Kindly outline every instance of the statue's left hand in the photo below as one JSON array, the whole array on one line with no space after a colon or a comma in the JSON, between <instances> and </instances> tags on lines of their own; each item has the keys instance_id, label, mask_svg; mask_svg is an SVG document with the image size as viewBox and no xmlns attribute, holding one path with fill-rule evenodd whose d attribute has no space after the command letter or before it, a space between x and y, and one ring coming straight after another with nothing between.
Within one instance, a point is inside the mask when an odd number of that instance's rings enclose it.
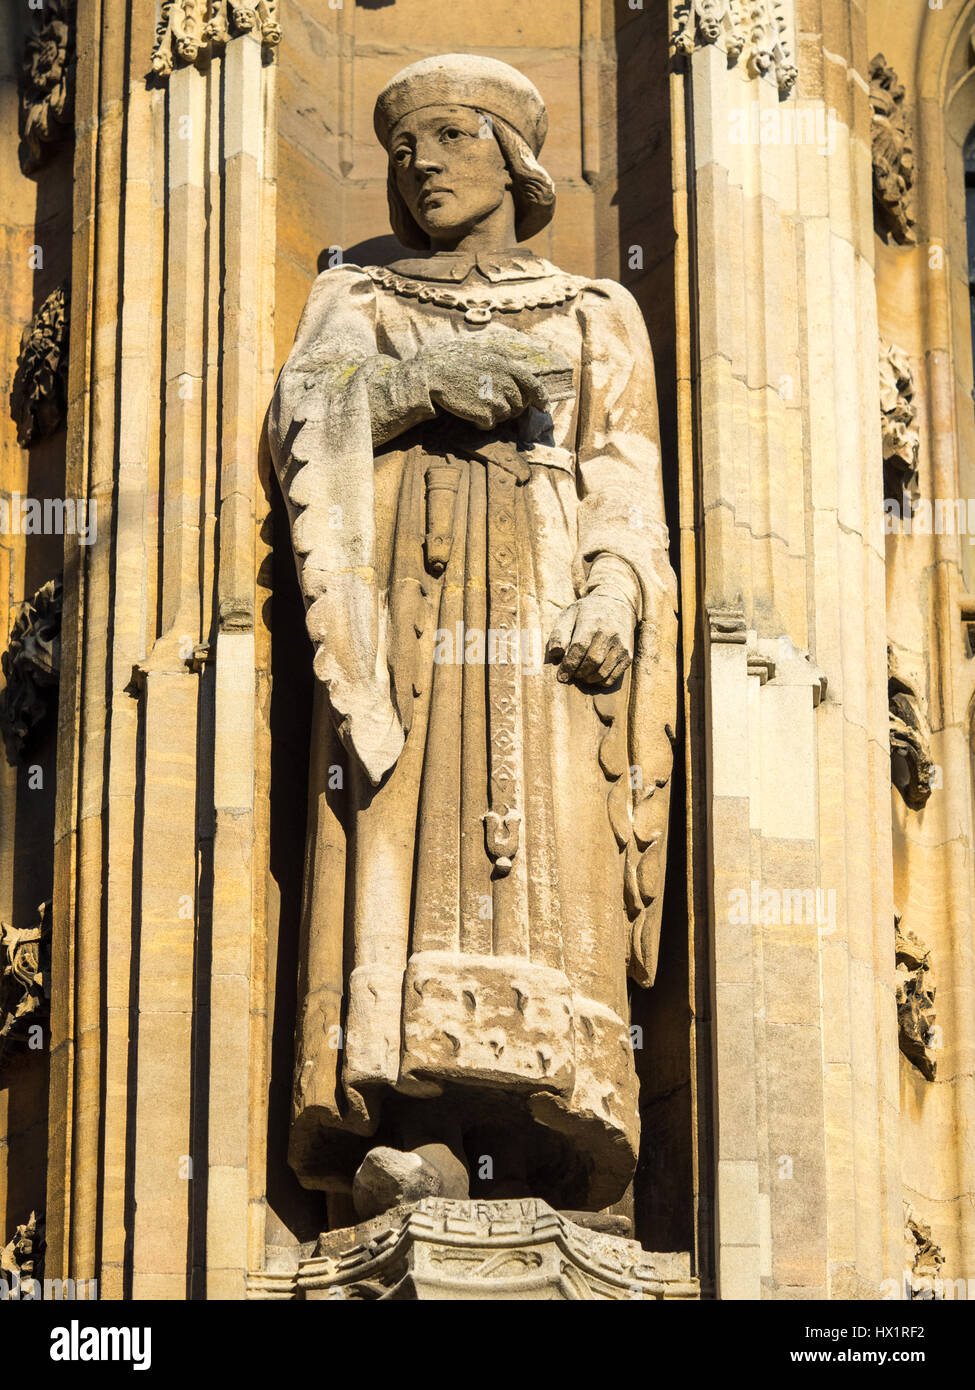
<instances>
[{"instance_id":1,"label":"statue's left hand","mask_svg":"<svg viewBox=\"0 0 975 1390\"><path fill-rule=\"evenodd\" d=\"M566 607L556 622L546 648L547 659L560 663L556 678L563 683L575 680L589 684L611 686L621 677L632 661L635 618L633 610L627 602L595 590Z\"/></svg>"}]
</instances>

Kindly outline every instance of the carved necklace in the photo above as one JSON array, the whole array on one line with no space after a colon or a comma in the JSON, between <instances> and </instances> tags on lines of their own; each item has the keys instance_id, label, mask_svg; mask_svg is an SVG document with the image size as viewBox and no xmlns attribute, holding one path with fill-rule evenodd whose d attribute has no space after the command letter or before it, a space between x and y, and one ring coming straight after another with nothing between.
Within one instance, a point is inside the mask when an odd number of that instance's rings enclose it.
<instances>
[{"instance_id":1,"label":"carved necklace","mask_svg":"<svg viewBox=\"0 0 975 1390\"><path fill-rule=\"evenodd\" d=\"M366 274L380 287L397 295L455 310L463 310L465 320L475 325L489 322L493 312L515 313L523 310L558 306L576 297L582 283L571 276L547 277L542 288L538 280L525 282L525 289L511 289L512 281L504 282L504 293L489 284L454 288L441 283L420 280L394 272L384 267L364 267Z\"/></svg>"}]
</instances>

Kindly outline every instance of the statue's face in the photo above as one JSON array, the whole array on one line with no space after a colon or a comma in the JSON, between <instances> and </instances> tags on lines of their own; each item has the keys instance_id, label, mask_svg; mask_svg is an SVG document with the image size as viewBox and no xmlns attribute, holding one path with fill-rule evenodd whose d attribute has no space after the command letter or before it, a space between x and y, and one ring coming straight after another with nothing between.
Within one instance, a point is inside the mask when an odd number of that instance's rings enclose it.
<instances>
[{"instance_id":1,"label":"statue's face","mask_svg":"<svg viewBox=\"0 0 975 1390\"><path fill-rule=\"evenodd\" d=\"M485 117L466 107L445 106L424 108L403 118L395 128L389 150L397 188L419 227L434 241L464 235L497 210L510 194L511 178L499 146Z\"/></svg>"}]
</instances>

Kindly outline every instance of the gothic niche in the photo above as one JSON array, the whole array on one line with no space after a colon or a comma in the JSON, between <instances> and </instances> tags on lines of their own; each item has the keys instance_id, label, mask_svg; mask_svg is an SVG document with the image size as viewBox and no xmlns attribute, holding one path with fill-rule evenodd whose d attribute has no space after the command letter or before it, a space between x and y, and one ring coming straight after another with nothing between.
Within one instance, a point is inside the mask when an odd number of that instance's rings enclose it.
<instances>
[{"instance_id":1,"label":"gothic niche","mask_svg":"<svg viewBox=\"0 0 975 1390\"><path fill-rule=\"evenodd\" d=\"M909 207L909 198L915 175L913 144L905 109L905 90L893 69L887 65L883 54L877 54L870 62L870 99L872 110L871 136L872 140L873 183L876 228L880 234L900 244L914 244L914 220Z\"/></svg>"},{"instance_id":2,"label":"gothic niche","mask_svg":"<svg viewBox=\"0 0 975 1390\"><path fill-rule=\"evenodd\" d=\"M40 1280L42 1276L45 1235L44 1216L32 1211L27 1222L16 1227L13 1237L0 1251L0 1274L10 1289L17 1288L21 1300L41 1298Z\"/></svg>"},{"instance_id":3,"label":"gothic niche","mask_svg":"<svg viewBox=\"0 0 975 1390\"><path fill-rule=\"evenodd\" d=\"M881 342L880 350L880 396L882 416L882 438L885 498L895 499L899 506L903 497L910 494L916 486L919 449L919 434L916 425L918 411L914 398L914 379L907 356L899 347Z\"/></svg>"},{"instance_id":4,"label":"gothic niche","mask_svg":"<svg viewBox=\"0 0 975 1390\"><path fill-rule=\"evenodd\" d=\"M930 732L916 692L907 682L890 673L888 684L892 781L911 810L923 810L933 790L934 764L930 756Z\"/></svg>"},{"instance_id":5,"label":"gothic niche","mask_svg":"<svg viewBox=\"0 0 975 1390\"><path fill-rule=\"evenodd\" d=\"M151 62L153 72L159 76L169 76L177 66L195 63L201 55L208 57L217 55L233 37L251 32L259 37L266 54L280 42L281 31L277 21L277 0L257 0L256 5L238 4L228 0L172 0L163 0Z\"/></svg>"},{"instance_id":6,"label":"gothic niche","mask_svg":"<svg viewBox=\"0 0 975 1390\"><path fill-rule=\"evenodd\" d=\"M702 47L716 43L725 53L731 66L743 58L748 76L759 77L773 71L781 95L787 95L795 84L797 75L785 34L786 25L781 0L684 0L676 6L676 27L673 43L676 54L687 55Z\"/></svg>"},{"instance_id":7,"label":"gothic niche","mask_svg":"<svg viewBox=\"0 0 975 1390\"><path fill-rule=\"evenodd\" d=\"M928 1081L935 1080L937 1062L933 1045L936 1016L934 1001L936 988L931 981L930 953L913 933L902 931L899 914L895 919L895 944L897 979L896 992L900 1050Z\"/></svg>"},{"instance_id":8,"label":"gothic niche","mask_svg":"<svg viewBox=\"0 0 975 1390\"><path fill-rule=\"evenodd\" d=\"M0 696L0 734L3 738L8 760L12 766L22 754L34 729L41 724L54 704L60 669L60 640L62 609L62 581L59 576L43 585L32 598L22 603L12 628L7 648L0 661L6 684Z\"/></svg>"},{"instance_id":9,"label":"gothic niche","mask_svg":"<svg viewBox=\"0 0 975 1390\"><path fill-rule=\"evenodd\" d=\"M47 0L41 26L27 38L20 81L20 164L25 176L34 173L52 156L58 144L70 131L73 121L74 0Z\"/></svg>"},{"instance_id":10,"label":"gothic niche","mask_svg":"<svg viewBox=\"0 0 975 1390\"><path fill-rule=\"evenodd\" d=\"M11 396L11 412L17 426L19 443L26 448L41 437L54 433L66 423L70 286L66 282L53 290L42 303L22 335L20 353Z\"/></svg>"},{"instance_id":11,"label":"gothic niche","mask_svg":"<svg viewBox=\"0 0 975 1390\"><path fill-rule=\"evenodd\" d=\"M638 1162L640 1110L626 987L652 988L656 971L671 786L677 641L676 581L669 563L650 344L640 310L623 287L574 276L515 244L539 233L555 215L555 185L539 161L548 122L543 96L523 74L494 58L446 53L409 65L378 93L372 119L388 161L390 224L404 247L433 253L380 267L335 266L318 278L271 404L268 433L305 605L314 677L303 955L289 1161L304 1187L328 1193L332 1253L361 1245L359 1226L427 1197L467 1203L476 1243L484 1209L499 1241L529 1245L521 1267L538 1269L551 1298L564 1293L534 1244L560 1212L594 1217L623 1198ZM477 201L427 208L426 153L440 161L439 187L476 190ZM485 643L537 633L538 659L492 658ZM340 827L325 781L336 762L347 770ZM367 520L356 534L329 529L329 506ZM458 662L441 639L477 625ZM629 512L635 490L647 512L638 537ZM479 138L481 108L492 112L491 139ZM441 1276L456 1253L438 1237ZM508 1199L527 1204L513 1232ZM496 389L487 402L479 387L487 371ZM444 338L445 312L459 330Z\"/></svg>"},{"instance_id":12,"label":"gothic niche","mask_svg":"<svg viewBox=\"0 0 975 1390\"><path fill-rule=\"evenodd\" d=\"M933 1242L930 1226L916 1218L910 1206L905 1204L905 1297L910 1300L931 1301L943 1298L941 1271L945 1257L939 1246Z\"/></svg>"},{"instance_id":13,"label":"gothic niche","mask_svg":"<svg viewBox=\"0 0 975 1390\"><path fill-rule=\"evenodd\" d=\"M28 1042L31 1028L38 1025L45 1026L49 1017L50 973L50 902L38 905L36 922L29 927L19 928L0 922L0 1067L5 1062L10 1044Z\"/></svg>"}]
</instances>

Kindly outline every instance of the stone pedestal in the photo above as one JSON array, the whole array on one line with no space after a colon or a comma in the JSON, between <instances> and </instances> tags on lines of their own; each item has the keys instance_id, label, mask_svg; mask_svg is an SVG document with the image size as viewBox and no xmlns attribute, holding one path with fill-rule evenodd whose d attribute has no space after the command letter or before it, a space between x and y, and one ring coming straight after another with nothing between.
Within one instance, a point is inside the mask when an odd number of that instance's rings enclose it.
<instances>
[{"instance_id":1,"label":"stone pedestal","mask_svg":"<svg viewBox=\"0 0 975 1390\"><path fill-rule=\"evenodd\" d=\"M699 1284L691 1275L688 1253L647 1253L636 1241L581 1226L537 1199L491 1201L426 1198L356 1226L321 1235L314 1255L298 1264L293 1296L300 1299L395 1300L591 1300L698 1299ZM251 1285L251 1296L268 1297L268 1290Z\"/></svg>"}]
</instances>

